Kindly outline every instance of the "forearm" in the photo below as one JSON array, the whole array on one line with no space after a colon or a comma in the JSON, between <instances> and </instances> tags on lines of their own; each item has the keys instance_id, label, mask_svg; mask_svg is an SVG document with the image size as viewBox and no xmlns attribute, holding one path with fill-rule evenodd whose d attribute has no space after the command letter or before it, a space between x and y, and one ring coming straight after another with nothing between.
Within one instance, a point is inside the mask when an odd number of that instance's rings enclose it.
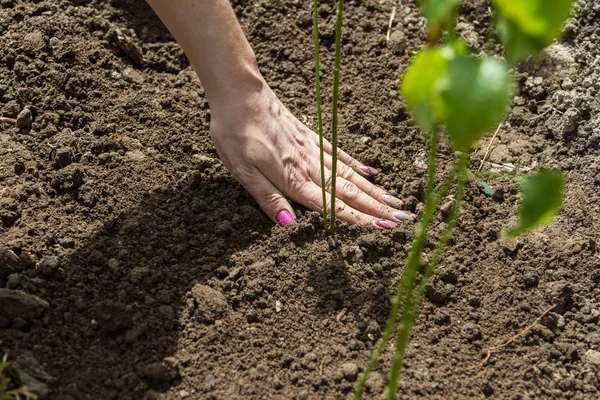
<instances>
[{"instance_id":1,"label":"forearm","mask_svg":"<svg viewBox=\"0 0 600 400\"><path fill-rule=\"evenodd\" d=\"M254 53L245 37L228 0L146 0L148 2L183 49L201 81L211 108L218 109L220 105L229 103L233 100L239 100L239 96L250 96L261 91L264 83L257 67Z\"/></svg>"}]
</instances>

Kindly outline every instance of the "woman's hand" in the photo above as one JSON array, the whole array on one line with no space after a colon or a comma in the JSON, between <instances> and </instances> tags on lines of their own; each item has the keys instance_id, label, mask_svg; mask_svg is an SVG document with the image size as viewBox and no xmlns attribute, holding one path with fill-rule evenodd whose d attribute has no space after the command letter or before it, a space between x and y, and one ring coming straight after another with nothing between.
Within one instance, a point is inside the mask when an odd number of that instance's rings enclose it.
<instances>
[{"instance_id":1,"label":"woman's hand","mask_svg":"<svg viewBox=\"0 0 600 400\"><path fill-rule=\"evenodd\" d=\"M228 0L180 0L176 2L169 0L147 0L160 17L186 53L201 81L211 109L211 135L221 159L232 174L252 195L270 218L282 225L295 223L294 213L286 197L316 211L322 211L322 195L318 136L295 118L281 103L265 82L257 67L256 58L239 25ZM381 228L393 228L398 220L415 218L412 214L397 210L402 203L365 179L378 173L372 168L362 165L341 150L338 157L336 188L336 213L340 220L355 224L374 225ZM330 182L331 145L327 143L325 162L327 168L326 183Z\"/></svg>"},{"instance_id":2,"label":"woman's hand","mask_svg":"<svg viewBox=\"0 0 600 400\"><path fill-rule=\"evenodd\" d=\"M311 131L287 110L263 80L261 89L252 91L250 95L231 97L226 101L212 107L211 136L221 159L232 174L252 195L266 214L273 220L282 225L289 225L295 222L294 212L287 199L292 200L312 210L322 211L322 198L319 145L318 135ZM340 220L353 224L372 225L382 228L394 228L398 220L414 220L414 215L397 209L402 205L401 201L369 182L368 178L377 174L376 169L363 165L343 151L338 151L336 190L336 214ZM331 144L325 143L326 183L331 181ZM328 195L328 207L331 200Z\"/></svg>"}]
</instances>

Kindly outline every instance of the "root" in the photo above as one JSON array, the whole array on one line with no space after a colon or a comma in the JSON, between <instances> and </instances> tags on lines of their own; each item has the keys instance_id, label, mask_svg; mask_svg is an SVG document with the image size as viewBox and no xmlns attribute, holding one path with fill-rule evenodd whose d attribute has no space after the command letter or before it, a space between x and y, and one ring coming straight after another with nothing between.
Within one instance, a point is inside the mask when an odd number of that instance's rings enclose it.
<instances>
[{"instance_id":1,"label":"root","mask_svg":"<svg viewBox=\"0 0 600 400\"><path fill-rule=\"evenodd\" d=\"M512 343L517 339L523 336L531 330L535 325L541 321L543 317L551 311L557 305L553 305L548 308L531 324L512 337L507 341L497 346L493 346L488 348L486 356L480 363L467 369L466 371L469 371L482 368L490 359L492 354L497 352L502 349L508 346Z\"/></svg>"}]
</instances>

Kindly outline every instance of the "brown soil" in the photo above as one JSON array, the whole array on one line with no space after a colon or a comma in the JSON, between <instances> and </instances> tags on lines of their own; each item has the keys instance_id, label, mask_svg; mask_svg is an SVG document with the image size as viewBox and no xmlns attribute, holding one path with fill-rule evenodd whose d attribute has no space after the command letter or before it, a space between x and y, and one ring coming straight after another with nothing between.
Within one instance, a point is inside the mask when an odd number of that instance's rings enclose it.
<instances>
[{"instance_id":1,"label":"brown soil","mask_svg":"<svg viewBox=\"0 0 600 400\"><path fill-rule=\"evenodd\" d=\"M0 351L14 361L9 375L46 398L65 399L334 399L347 398L382 329L411 238L413 226L406 223L392 232L374 232L354 227L340 227L337 243L329 242L320 230L318 217L298 206L299 224L287 229L274 226L219 162L208 136L210 113L200 85L177 45L143 1L0 0L0 117L17 118L23 128L0 125L0 298L12 307L0 304ZM600 9L594 0L579 0L565 40L544 58L518 68L519 97L493 145L488 161L513 164L523 170L548 166L559 167L570 177L564 209L554 223L511 244L497 240L498 233L511 223L518 203L517 185L510 180L488 179L495 196L485 196L476 180L471 183L454 241L429 287L407 355L400 390L403 398L598 398L600 391L600 262L597 252L600 201L598 172L600 52L598 48ZM382 171L375 182L405 199L407 207L418 212L422 206L424 143L397 96L396 86L412 52L423 44L423 21L413 3L398 6L390 43L385 42L392 2L350 1L346 10L341 96L342 148ZM313 61L309 2L292 0L257 1L235 0L235 9L257 54L262 73L292 112L314 129ZM484 48L491 16L484 0L467 0L458 31L476 49ZM332 69L334 2L321 4L324 86L329 93ZM553 303L557 307L523 336L478 367L488 347L503 343L531 323ZM385 387L390 350L368 383L366 398L379 399ZM475 150L471 167L476 170L488 144L487 138ZM444 165L452 159L449 146L443 145Z\"/></svg>"}]
</instances>

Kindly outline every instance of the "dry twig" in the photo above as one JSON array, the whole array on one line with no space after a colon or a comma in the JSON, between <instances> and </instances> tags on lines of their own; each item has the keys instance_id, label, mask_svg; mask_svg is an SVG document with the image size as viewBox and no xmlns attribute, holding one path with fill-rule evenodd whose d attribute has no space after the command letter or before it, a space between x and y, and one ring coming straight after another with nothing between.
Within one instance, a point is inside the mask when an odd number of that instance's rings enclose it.
<instances>
[{"instance_id":1,"label":"dry twig","mask_svg":"<svg viewBox=\"0 0 600 400\"><path fill-rule=\"evenodd\" d=\"M479 172L481 171L484 164L490 152L493 143L499 131L502 126L502 123L500 123L497 128L490 141L487 148L483 158L482 158L478 171Z\"/></svg>"},{"instance_id":2,"label":"dry twig","mask_svg":"<svg viewBox=\"0 0 600 400\"><path fill-rule=\"evenodd\" d=\"M552 305L545 310L534 322L525 328L505 342L500 345L496 346L492 346L488 348L486 356L480 363L474 366L467 369L467 371L478 369L484 366L490 359L492 354L506 347L512 343L517 339L523 336L531 330L535 325L541 321L543 317L553 309L557 305Z\"/></svg>"},{"instance_id":3,"label":"dry twig","mask_svg":"<svg viewBox=\"0 0 600 400\"><path fill-rule=\"evenodd\" d=\"M388 25L388 28L386 38L386 43L389 41L391 30L394 18L395 18L396 11L396 7L394 6L391 13Z\"/></svg>"},{"instance_id":4,"label":"dry twig","mask_svg":"<svg viewBox=\"0 0 600 400\"><path fill-rule=\"evenodd\" d=\"M15 125L17 124L17 120L12 118L2 117L0 117L0 122L3 122L9 124Z\"/></svg>"}]
</instances>

